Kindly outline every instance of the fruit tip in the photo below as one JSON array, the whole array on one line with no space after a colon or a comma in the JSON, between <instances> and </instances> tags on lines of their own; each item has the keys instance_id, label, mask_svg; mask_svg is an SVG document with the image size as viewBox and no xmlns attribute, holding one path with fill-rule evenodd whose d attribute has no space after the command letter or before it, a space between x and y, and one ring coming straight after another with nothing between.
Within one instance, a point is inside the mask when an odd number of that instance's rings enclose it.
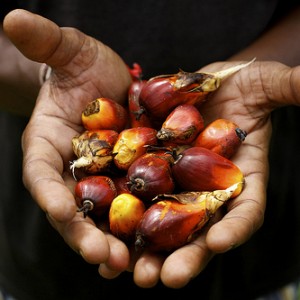
<instances>
[{"instance_id":1,"label":"fruit tip","mask_svg":"<svg viewBox=\"0 0 300 300\"><path fill-rule=\"evenodd\" d=\"M234 195L236 191L242 191L245 181L244 180L239 182L238 182L232 185L225 190L226 192L232 196ZM237 196L240 192L236 195Z\"/></svg>"},{"instance_id":2,"label":"fruit tip","mask_svg":"<svg viewBox=\"0 0 300 300\"><path fill-rule=\"evenodd\" d=\"M255 56L252 60L245 63L242 63L228 68L217 72L213 73L215 77L221 79L219 80L223 80L225 79L242 69L248 66L253 63L256 59L256 57Z\"/></svg>"},{"instance_id":3,"label":"fruit tip","mask_svg":"<svg viewBox=\"0 0 300 300\"><path fill-rule=\"evenodd\" d=\"M139 250L144 248L145 244L145 242L141 236L142 235L137 235L136 238L134 245L135 247L135 251L139 251Z\"/></svg>"}]
</instances>

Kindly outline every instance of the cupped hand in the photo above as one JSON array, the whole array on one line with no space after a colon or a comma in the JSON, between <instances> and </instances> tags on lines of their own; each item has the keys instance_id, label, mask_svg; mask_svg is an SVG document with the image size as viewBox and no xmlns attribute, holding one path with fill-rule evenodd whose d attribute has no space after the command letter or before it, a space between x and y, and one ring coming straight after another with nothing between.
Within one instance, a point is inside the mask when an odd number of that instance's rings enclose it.
<instances>
[{"instance_id":1,"label":"cupped hand","mask_svg":"<svg viewBox=\"0 0 300 300\"><path fill-rule=\"evenodd\" d=\"M49 65L53 69L49 80L44 83L41 89L32 115L23 135L22 142L24 156L23 161L23 176L24 184L38 204L45 212L50 222L58 231L66 242L88 262L98 264L105 262L117 274L127 268L129 261L128 249L122 242L97 228L90 218L83 218L82 214L78 213L73 194L75 182L69 171L69 163L73 156L72 151L71 138L83 131L81 124L81 113L88 102L102 96L109 97L120 103L126 100L127 92L131 79L127 66L117 54L100 42L73 28L60 28L54 23L42 17L23 10L14 10L6 16L3 25L4 31L17 48L29 59Z\"/></svg>"},{"instance_id":2,"label":"cupped hand","mask_svg":"<svg viewBox=\"0 0 300 300\"><path fill-rule=\"evenodd\" d=\"M82 217L77 209L72 191L75 183L69 171L69 162L73 155L71 144L71 138L83 130L80 115L87 102L99 96L109 97L119 102L125 101L131 79L126 65L119 56L103 44L73 28L60 28L49 20L22 10L15 10L8 14L4 21L4 30L11 40L24 55L32 60L45 63L52 67L52 76L42 87L29 123L23 135L22 143L24 154L24 184L34 198L47 215L49 220L62 236L67 243L89 263L100 264L99 271L102 276L111 279L129 267L129 251L125 245L106 231L98 229L91 219ZM271 133L270 112L276 108L286 105L299 105L300 99L299 67L292 69L284 65L273 62L255 62L224 81L221 86L200 108L206 122L222 117L232 120L249 133L233 160L244 173L246 182L243 192L236 198L228 202L224 216L219 214L200 236L191 243L175 251L168 256L146 252L136 259L132 253L132 267L135 283L142 287L152 287L160 280L167 286L175 288L183 287L203 269L215 254L225 252L247 241L263 222L266 198L266 188L268 177L268 150ZM213 72L238 63L216 63L204 68L203 71Z\"/></svg>"},{"instance_id":3,"label":"cupped hand","mask_svg":"<svg viewBox=\"0 0 300 300\"><path fill-rule=\"evenodd\" d=\"M300 67L291 68L280 63L274 62L263 62L257 61L222 82L221 87L208 98L199 108L207 124L215 118L225 118L231 120L248 133L246 138L238 152L232 159L240 168L245 176L245 185L241 194L237 197L228 201L223 216L221 214L221 209L206 229L194 241L175 251L168 256L155 255L146 251L137 261L134 268L134 279L137 285L144 287L152 287L160 280L167 286L173 288L183 287L200 273L215 254L225 252L246 242L260 227L263 223L266 204L266 190L268 178L268 152L270 139L272 132L270 116L271 111L285 105L300 105ZM205 67L200 71L213 72L238 64L239 62L227 62L225 63L215 63Z\"/></svg>"}]
</instances>

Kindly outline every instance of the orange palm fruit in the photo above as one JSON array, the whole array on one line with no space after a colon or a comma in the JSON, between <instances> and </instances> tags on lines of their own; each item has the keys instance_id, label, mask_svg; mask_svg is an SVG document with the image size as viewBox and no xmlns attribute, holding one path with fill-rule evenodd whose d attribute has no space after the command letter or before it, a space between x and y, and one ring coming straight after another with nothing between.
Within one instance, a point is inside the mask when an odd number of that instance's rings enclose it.
<instances>
[{"instance_id":1,"label":"orange palm fruit","mask_svg":"<svg viewBox=\"0 0 300 300\"><path fill-rule=\"evenodd\" d=\"M190 147L179 154L172 167L172 173L176 183L185 191L211 191L228 188L234 184L241 183L232 195L234 197L241 193L244 182L244 176L241 170L230 160L208 149L201 147Z\"/></svg>"},{"instance_id":2,"label":"orange palm fruit","mask_svg":"<svg viewBox=\"0 0 300 300\"><path fill-rule=\"evenodd\" d=\"M192 146L207 148L218 154L227 158L231 158L237 151L240 146L247 136L247 132L243 130L235 123L229 120L225 119L216 119L216 120L207 125L199 134L195 140Z\"/></svg>"},{"instance_id":3,"label":"orange palm fruit","mask_svg":"<svg viewBox=\"0 0 300 300\"><path fill-rule=\"evenodd\" d=\"M112 154L113 148L118 138L118 132L111 130L85 130L82 134L72 137L72 145L74 154L79 158L71 162L70 167L75 179L75 168L83 168L87 173L94 174L102 171L106 171L110 165L113 160L113 156Z\"/></svg>"},{"instance_id":4,"label":"orange palm fruit","mask_svg":"<svg viewBox=\"0 0 300 300\"><path fill-rule=\"evenodd\" d=\"M159 195L156 197L158 201L151 205L145 212L136 230L135 248L146 248L151 251L172 251L190 242L194 239L196 231L198 233L219 208L228 200L238 187L238 185L234 185L224 190L218 190L211 192L188 192L179 194L163 195Z\"/></svg>"},{"instance_id":5,"label":"orange palm fruit","mask_svg":"<svg viewBox=\"0 0 300 300\"><path fill-rule=\"evenodd\" d=\"M143 87L140 94L140 104L145 108L151 119L156 120L164 120L171 111L177 106L181 104L198 104L206 100L208 95L212 92L218 89L222 81L236 72L252 63L253 60L244 64L240 64L214 73L198 72L188 72L180 71L175 74L165 75L161 75L150 78Z\"/></svg>"},{"instance_id":6,"label":"orange palm fruit","mask_svg":"<svg viewBox=\"0 0 300 300\"><path fill-rule=\"evenodd\" d=\"M127 170L133 162L147 151L147 146L152 145L157 145L157 140L156 136L157 132L155 129L148 127L136 127L132 128L125 129L120 132L117 140L113 148L114 162L117 167L122 170Z\"/></svg>"},{"instance_id":7,"label":"orange palm fruit","mask_svg":"<svg viewBox=\"0 0 300 300\"><path fill-rule=\"evenodd\" d=\"M145 211L145 206L142 200L135 196L129 193L122 193L115 197L112 201L109 212L109 222L110 230L114 236L119 238L124 241L130 241L134 239L137 226L141 219Z\"/></svg>"},{"instance_id":8,"label":"orange palm fruit","mask_svg":"<svg viewBox=\"0 0 300 300\"><path fill-rule=\"evenodd\" d=\"M88 130L103 129L115 130L115 131L119 132L125 128L127 124L128 120L128 115L127 111L123 106L109 98L102 97L94 100L88 103L81 116L83 126Z\"/></svg>"},{"instance_id":9,"label":"orange palm fruit","mask_svg":"<svg viewBox=\"0 0 300 300\"><path fill-rule=\"evenodd\" d=\"M193 142L198 135L204 128L204 121L202 116L199 111L194 105L188 104L184 104L176 107L168 116L162 125L161 129L157 132L157 138L162 141L171 142L177 144L189 144Z\"/></svg>"}]
</instances>

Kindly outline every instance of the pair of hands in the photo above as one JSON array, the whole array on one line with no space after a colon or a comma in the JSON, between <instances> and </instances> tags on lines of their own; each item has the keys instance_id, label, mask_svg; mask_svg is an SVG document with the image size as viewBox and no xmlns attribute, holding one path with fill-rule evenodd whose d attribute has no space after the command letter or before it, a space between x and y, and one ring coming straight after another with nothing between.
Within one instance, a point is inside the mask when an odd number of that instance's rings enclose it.
<instances>
[{"instance_id":1,"label":"pair of hands","mask_svg":"<svg viewBox=\"0 0 300 300\"><path fill-rule=\"evenodd\" d=\"M53 70L51 77L42 86L33 112L27 127L23 135L22 144L24 155L23 175L25 185L35 200L46 214L53 227L59 232L68 245L81 255L88 263L99 264L99 273L106 278L113 278L126 270L134 271L134 282L141 287L152 287L160 280L167 286L175 288L183 287L205 267L214 254L225 252L247 241L263 223L266 198L266 189L268 177L268 149L271 133L270 112L276 108L286 105L297 105L300 101L300 67L292 68L276 62L263 62L257 61L227 79L223 84L202 107L201 113L208 122L214 118L227 118L237 123L240 127L248 132L246 139L235 157L234 161L244 173L246 182L245 188L239 196L228 203L226 215L217 215L210 227L193 242L175 251L167 257L146 252L137 258L125 244L113 236L104 228L100 229L88 218L84 218L78 213L73 193L75 182L69 169L69 162L73 156L70 139L83 130L81 123L81 113L87 103L99 96L109 97L121 103L125 101L131 78L126 65L118 55L100 42L72 28L60 28L49 20L22 10L16 10L8 14L4 21L4 30L9 38L23 54L31 60L47 63ZM201 70L211 72L223 69L241 62L212 63Z\"/></svg>"}]
</instances>

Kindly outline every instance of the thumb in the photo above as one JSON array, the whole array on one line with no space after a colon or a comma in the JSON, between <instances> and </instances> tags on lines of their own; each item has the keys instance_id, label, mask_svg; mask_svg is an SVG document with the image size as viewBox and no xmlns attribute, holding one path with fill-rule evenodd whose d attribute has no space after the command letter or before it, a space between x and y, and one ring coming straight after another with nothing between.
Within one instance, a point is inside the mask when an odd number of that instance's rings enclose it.
<instances>
[{"instance_id":1,"label":"thumb","mask_svg":"<svg viewBox=\"0 0 300 300\"><path fill-rule=\"evenodd\" d=\"M65 64L78 52L83 43L84 35L76 30L67 30L65 32L53 22L43 17L21 9L16 9L6 15L3 22L3 28L5 33L18 49L29 59L40 62L44 62L54 67ZM64 49L64 51L60 51L59 48Z\"/></svg>"},{"instance_id":2,"label":"thumb","mask_svg":"<svg viewBox=\"0 0 300 300\"><path fill-rule=\"evenodd\" d=\"M300 105L300 65L292 68L280 63L276 62L262 62L259 64L259 68L261 76L262 87L268 98L270 102L270 105L274 108L290 105Z\"/></svg>"},{"instance_id":3,"label":"thumb","mask_svg":"<svg viewBox=\"0 0 300 300\"><path fill-rule=\"evenodd\" d=\"M131 77L127 66L118 54L104 44L74 28L68 27L61 28L53 22L39 15L20 9L16 9L7 14L4 19L3 28L7 36L22 53L28 58L35 61L45 63L52 67L61 78L76 78L75 86L81 86L87 82L84 70L88 70L90 84L97 88L97 95L104 95L112 98L118 101L123 101L127 95L127 89L131 81ZM103 75L99 77L99 69Z\"/></svg>"}]
</instances>

